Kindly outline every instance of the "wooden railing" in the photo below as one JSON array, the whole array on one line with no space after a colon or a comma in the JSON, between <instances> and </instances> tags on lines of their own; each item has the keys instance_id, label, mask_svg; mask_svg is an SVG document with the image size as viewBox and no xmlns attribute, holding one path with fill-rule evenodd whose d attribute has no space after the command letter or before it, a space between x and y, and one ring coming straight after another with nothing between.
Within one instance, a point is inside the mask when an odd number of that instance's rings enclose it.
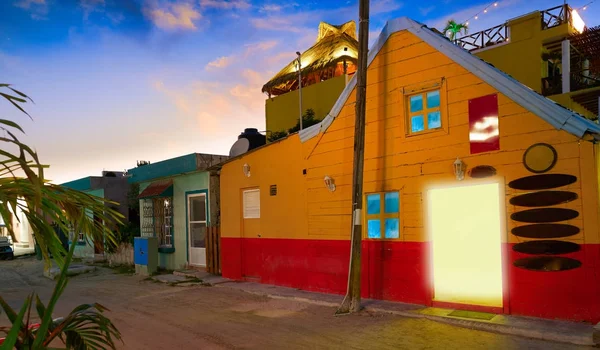
<instances>
[{"instance_id":1,"label":"wooden railing","mask_svg":"<svg viewBox=\"0 0 600 350\"><path fill-rule=\"evenodd\" d=\"M488 47L509 41L509 28L506 23L456 39L455 43L459 46L469 51L472 51ZM571 8L567 5L561 5L546 10L540 11L541 15L541 25L543 30L555 27L568 22L571 20L570 12Z\"/></svg>"},{"instance_id":2,"label":"wooden railing","mask_svg":"<svg viewBox=\"0 0 600 350\"><path fill-rule=\"evenodd\" d=\"M217 226L207 227L206 244L206 268L207 272L216 275L221 275L220 250L220 228Z\"/></svg>"},{"instance_id":3,"label":"wooden railing","mask_svg":"<svg viewBox=\"0 0 600 350\"><path fill-rule=\"evenodd\" d=\"M585 89L592 88L600 86L600 78L599 78L578 72L573 72L571 75L570 87L570 91L579 91ZM542 94L545 96L549 96L563 93L562 92L562 76L558 75L559 76L544 78L542 80Z\"/></svg>"},{"instance_id":4,"label":"wooden railing","mask_svg":"<svg viewBox=\"0 0 600 350\"><path fill-rule=\"evenodd\" d=\"M565 5L560 5L553 8L541 11L541 20L542 30L552 28L569 22L571 17L570 14L571 10L569 5L563 4Z\"/></svg>"},{"instance_id":5,"label":"wooden railing","mask_svg":"<svg viewBox=\"0 0 600 350\"><path fill-rule=\"evenodd\" d=\"M459 46L469 51L471 51L499 44L505 42L509 40L508 33L508 28L506 24L502 24L470 35L465 36L455 40L455 43Z\"/></svg>"}]
</instances>

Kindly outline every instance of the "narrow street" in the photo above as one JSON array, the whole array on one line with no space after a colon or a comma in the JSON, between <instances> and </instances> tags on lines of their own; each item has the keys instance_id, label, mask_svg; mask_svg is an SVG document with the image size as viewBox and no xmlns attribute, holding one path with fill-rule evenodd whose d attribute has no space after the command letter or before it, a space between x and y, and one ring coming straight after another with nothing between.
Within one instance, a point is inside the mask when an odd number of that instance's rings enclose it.
<instances>
[{"instance_id":1,"label":"narrow street","mask_svg":"<svg viewBox=\"0 0 600 350\"><path fill-rule=\"evenodd\" d=\"M225 285L214 287L175 287L147 280L137 276L117 274L111 269L101 268L94 272L72 278L55 312L55 318L82 303L98 302L111 310L108 314L123 334L124 344L118 344L121 349L545 349L583 349L587 348L546 342L459 328L423 319L410 319L389 315L364 313L340 317L332 316L335 310L331 307L317 306L289 300L278 300L257 296L229 288ZM0 295L16 308L28 292L37 291L45 302L51 294L53 283L42 275L42 263L32 258L0 262ZM0 324L5 325L8 321L2 313Z\"/></svg>"}]
</instances>

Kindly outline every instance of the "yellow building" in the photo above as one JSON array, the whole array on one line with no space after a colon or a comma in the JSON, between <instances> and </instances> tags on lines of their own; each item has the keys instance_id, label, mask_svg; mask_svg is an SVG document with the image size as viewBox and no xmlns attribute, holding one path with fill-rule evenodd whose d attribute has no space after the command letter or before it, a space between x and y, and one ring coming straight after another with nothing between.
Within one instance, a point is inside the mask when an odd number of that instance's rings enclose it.
<instances>
[{"instance_id":1,"label":"yellow building","mask_svg":"<svg viewBox=\"0 0 600 350\"><path fill-rule=\"evenodd\" d=\"M578 13L567 5L561 5L547 10L537 11L509 20L503 24L457 39L455 43L505 72L537 92L593 120L598 118L598 100L600 96L600 37L600 28L587 28Z\"/></svg>"},{"instance_id":2,"label":"yellow building","mask_svg":"<svg viewBox=\"0 0 600 350\"><path fill-rule=\"evenodd\" d=\"M369 53L367 77L364 188L362 263L362 296L433 306L600 322L600 251L597 162L598 150L593 143L600 138L598 125L540 95L426 27L405 17L389 21ZM286 138L231 159L221 166L221 249L223 277L340 294L346 292L352 219L351 184L352 180L356 81L353 77L323 121Z\"/></svg>"},{"instance_id":3,"label":"yellow building","mask_svg":"<svg viewBox=\"0 0 600 350\"><path fill-rule=\"evenodd\" d=\"M299 56L287 65L262 87L262 92L269 94L265 108L267 133L284 132L296 125L300 116L300 109L304 115L306 109L313 109L317 120L323 119L329 112L346 85L350 76L356 71L358 44L356 36L356 25L354 21L350 21L337 27L321 21L319 28L319 33L315 44ZM298 70L298 62L300 62L300 74ZM302 105L298 104L301 95Z\"/></svg>"}]
</instances>

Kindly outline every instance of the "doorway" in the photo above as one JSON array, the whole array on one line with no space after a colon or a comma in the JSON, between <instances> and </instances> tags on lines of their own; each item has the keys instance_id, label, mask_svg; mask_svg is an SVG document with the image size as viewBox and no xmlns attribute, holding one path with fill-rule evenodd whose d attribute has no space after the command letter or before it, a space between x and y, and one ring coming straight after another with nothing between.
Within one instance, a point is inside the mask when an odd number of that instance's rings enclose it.
<instances>
[{"instance_id":1,"label":"doorway","mask_svg":"<svg viewBox=\"0 0 600 350\"><path fill-rule=\"evenodd\" d=\"M198 194L190 194L187 196L188 222L189 260L189 264L193 266L206 266L206 243L207 221L207 214L206 193L200 193Z\"/></svg>"},{"instance_id":2,"label":"doorway","mask_svg":"<svg viewBox=\"0 0 600 350\"><path fill-rule=\"evenodd\" d=\"M491 308L503 308L502 239L503 224L502 223L503 197L500 184L496 182L453 187L432 189L428 191L428 210L429 226L432 244L433 286L433 302L473 305Z\"/></svg>"}]
</instances>

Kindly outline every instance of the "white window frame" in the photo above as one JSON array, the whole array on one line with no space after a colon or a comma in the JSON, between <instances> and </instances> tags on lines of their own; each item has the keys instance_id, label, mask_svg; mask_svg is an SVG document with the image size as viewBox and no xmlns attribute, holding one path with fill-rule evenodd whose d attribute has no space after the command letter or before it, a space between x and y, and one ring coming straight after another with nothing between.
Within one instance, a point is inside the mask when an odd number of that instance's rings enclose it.
<instances>
[{"instance_id":1,"label":"white window frame","mask_svg":"<svg viewBox=\"0 0 600 350\"><path fill-rule=\"evenodd\" d=\"M259 219L260 217L260 189L250 189L248 190L243 190L242 194L242 198L243 218L246 219ZM246 206L246 194L250 194L251 193L257 193L258 195L258 204L256 210L256 214L249 213Z\"/></svg>"},{"instance_id":2,"label":"white window frame","mask_svg":"<svg viewBox=\"0 0 600 350\"><path fill-rule=\"evenodd\" d=\"M208 226L207 219L208 221L208 217L207 204L208 206L206 193L197 193L195 194L191 194L187 196L187 207L188 231L188 235L190 234L191 230L191 224L196 223L203 223L207 226ZM192 221L191 214L191 199L195 197L204 197L205 209L205 220L201 221ZM190 242L190 247L191 245L191 240Z\"/></svg>"}]
</instances>

